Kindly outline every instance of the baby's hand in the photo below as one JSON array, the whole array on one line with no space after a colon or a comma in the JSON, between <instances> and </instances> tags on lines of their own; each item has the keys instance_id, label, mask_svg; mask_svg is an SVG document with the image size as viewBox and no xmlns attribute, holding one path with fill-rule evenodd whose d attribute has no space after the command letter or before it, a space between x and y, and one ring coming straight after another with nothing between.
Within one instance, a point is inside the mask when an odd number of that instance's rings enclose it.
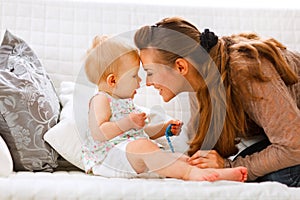
<instances>
[{"instance_id":1,"label":"baby's hand","mask_svg":"<svg viewBox=\"0 0 300 200\"><path fill-rule=\"evenodd\" d=\"M136 129L140 129L144 127L145 126L145 122L146 118L147 118L146 113L142 112L144 113L131 113L129 114L129 118L132 124L132 128Z\"/></svg>"},{"instance_id":2,"label":"baby's hand","mask_svg":"<svg viewBox=\"0 0 300 200\"><path fill-rule=\"evenodd\" d=\"M167 125L172 124L171 129L172 134L178 136L180 134L182 125L183 125L183 122L179 120L171 120L167 122Z\"/></svg>"}]
</instances>

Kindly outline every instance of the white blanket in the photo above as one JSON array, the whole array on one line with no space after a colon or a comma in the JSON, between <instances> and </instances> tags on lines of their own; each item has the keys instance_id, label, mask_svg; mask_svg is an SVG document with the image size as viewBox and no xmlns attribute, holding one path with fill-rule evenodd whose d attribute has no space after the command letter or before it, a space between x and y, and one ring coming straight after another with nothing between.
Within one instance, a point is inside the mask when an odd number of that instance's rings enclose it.
<instances>
[{"instance_id":1,"label":"white blanket","mask_svg":"<svg viewBox=\"0 0 300 200\"><path fill-rule=\"evenodd\" d=\"M206 182L199 182L185 181L173 179L128 179L106 178L88 175L80 172L65 172L45 173L19 172L11 174L9 178L0 178L0 199L3 200L13 199L18 200L24 200L35 199L39 200L56 199L56 200L77 199L83 200L88 199L102 199L106 200L113 199L149 199L153 200L157 199L161 200L165 199L172 200L196 199L225 200L234 200L238 199L249 200L271 200L275 199L282 200L295 200L300 198L300 189L286 187L285 185L274 182L256 183L241 183L228 181Z\"/></svg>"}]
</instances>

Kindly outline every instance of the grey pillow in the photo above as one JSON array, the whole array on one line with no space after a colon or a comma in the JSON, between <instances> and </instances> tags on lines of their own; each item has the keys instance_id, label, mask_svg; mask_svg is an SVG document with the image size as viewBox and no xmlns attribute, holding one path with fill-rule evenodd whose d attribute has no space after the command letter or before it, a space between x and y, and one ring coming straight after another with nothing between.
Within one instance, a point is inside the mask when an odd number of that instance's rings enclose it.
<instances>
[{"instance_id":1,"label":"grey pillow","mask_svg":"<svg viewBox=\"0 0 300 200\"><path fill-rule=\"evenodd\" d=\"M58 122L60 108L59 99L53 86L52 82L35 54L29 46L21 39L13 35L8 31L6 31L0 49L0 134L5 141L11 153L13 159L15 171L53 171L57 166L57 160L58 154L51 146L44 141L43 137L46 132Z\"/></svg>"}]
</instances>

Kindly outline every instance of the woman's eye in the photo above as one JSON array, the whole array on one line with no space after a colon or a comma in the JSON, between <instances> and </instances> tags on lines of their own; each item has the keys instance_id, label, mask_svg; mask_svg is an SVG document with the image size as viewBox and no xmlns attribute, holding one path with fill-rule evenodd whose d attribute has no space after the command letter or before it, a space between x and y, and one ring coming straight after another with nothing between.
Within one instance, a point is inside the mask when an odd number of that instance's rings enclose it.
<instances>
[{"instance_id":1,"label":"woman's eye","mask_svg":"<svg viewBox=\"0 0 300 200\"><path fill-rule=\"evenodd\" d=\"M152 73L147 73L147 76L152 76Z\"/></svg>"}]
</instances>

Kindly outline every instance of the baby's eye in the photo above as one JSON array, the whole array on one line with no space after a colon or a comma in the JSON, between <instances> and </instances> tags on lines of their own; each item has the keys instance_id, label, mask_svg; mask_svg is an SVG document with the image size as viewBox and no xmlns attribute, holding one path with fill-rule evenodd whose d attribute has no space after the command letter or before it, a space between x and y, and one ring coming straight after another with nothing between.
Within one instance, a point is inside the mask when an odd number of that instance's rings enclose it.
<instances>
[{"instance_id":1,"label":"baby's eye","mask_svg":"<svg viewBox=\"0 0 300 200\"><path fill-rule=\"evenodd\" d=\"M147 76L152 76L152 73L147 73Z\"/></svg>"}]
</instances>

